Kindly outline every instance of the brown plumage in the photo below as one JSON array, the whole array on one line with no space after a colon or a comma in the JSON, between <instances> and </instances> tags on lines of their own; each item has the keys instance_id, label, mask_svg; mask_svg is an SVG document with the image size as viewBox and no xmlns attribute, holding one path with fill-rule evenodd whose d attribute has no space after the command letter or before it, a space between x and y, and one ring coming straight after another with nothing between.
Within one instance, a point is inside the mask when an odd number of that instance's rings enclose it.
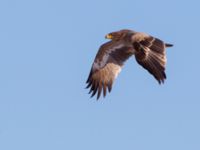
<instances>
[{"instance_id":1,"label":"brown plumage","mask_svg":"<svg viewBox=\"0 0 200 150\"><path fill-rule=\"evenodd\" d=\"M174 45L165 43L159 39L151 36L144 33L137 32L130 30L122 30L110 33L106 35L106 38L111 40L101 46L96 56L91 69L89 76L87 80L87 87L85 88L90 88L91 98L97 93L97 98L98 100L102 92L105 98L107 91L111 92L112 86L115 79L116 79L124 64L124 63L130 56L135 55L136 61L151 74L152 74L159 83L159 84L163 83L166 78L165 70L166 60L165 48L173 46Z\"/></svg>"}]
</instances>

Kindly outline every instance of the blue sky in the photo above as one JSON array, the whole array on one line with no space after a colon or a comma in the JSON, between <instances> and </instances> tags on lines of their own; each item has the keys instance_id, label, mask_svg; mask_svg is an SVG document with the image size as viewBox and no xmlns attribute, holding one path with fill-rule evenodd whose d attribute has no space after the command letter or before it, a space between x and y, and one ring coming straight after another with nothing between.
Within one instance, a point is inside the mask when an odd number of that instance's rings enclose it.
<instances>
[{"instance_id":1,"label":"blue sky","mask_svg":"<svg viewBox=\"0 0 200 150\"><path fill-rule=\"evenodd\" d=\"M200 50L198 46L200 39L199 1L195 0L185 1L172 0L164 1L155 0L149 1L142 0L138 1L128 0L119 1L111 0L96 1L92 0L36 0L32 1L22 0L1 0L0 5L0 38L1 42L0 49L0 150L53 150L57 149L62 150L98 150L107 149L120 150L124 149L129 150L135 149L140 150L186 150L190 149L195 150L200 150L200 77L199 60ZM101 98L99 102L91 98L85 88L85 82L89 73L93 60L100 45L106 41L104 37L106 33L117 30L127 28L148 33L174 45L174 47L167 50L167 79L164 85L159 86L152 76L139 66L133 58L129 59L115 83L112 92L105 99Z\"/></svg>"}]
</instances>

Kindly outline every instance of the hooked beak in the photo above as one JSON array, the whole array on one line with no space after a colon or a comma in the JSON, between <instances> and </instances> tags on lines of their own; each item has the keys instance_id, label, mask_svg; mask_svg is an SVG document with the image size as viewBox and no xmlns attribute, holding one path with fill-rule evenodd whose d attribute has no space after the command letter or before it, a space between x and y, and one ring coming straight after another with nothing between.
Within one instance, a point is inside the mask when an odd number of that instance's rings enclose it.
<instances>
[{"instance_id":1,"label":"hooked beak","mask_svg":"<svg viewBox=\"0 0 200 150\"><path fill-rule=\"evenodd\" d=\"M114 37L112 35L108 34L104 37L107 39L112 39Z\"/></svg>"}]
</instances>

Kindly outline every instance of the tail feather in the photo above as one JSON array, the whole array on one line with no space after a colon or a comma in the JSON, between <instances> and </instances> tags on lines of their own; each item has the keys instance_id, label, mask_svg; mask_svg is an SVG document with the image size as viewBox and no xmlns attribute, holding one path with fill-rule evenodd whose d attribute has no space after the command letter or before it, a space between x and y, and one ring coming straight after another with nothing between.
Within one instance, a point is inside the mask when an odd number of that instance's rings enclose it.
<instances>
[{"instance_id":1,"label":"tail feather","mask_svg":"<svg viewBox=\"0 0 200 150\"><path fill-rule=\"evenodd\" d=\"M173 45L174 44L165 43L165 46L168 47L172 47Z\"/></svg>"}]
</instances>

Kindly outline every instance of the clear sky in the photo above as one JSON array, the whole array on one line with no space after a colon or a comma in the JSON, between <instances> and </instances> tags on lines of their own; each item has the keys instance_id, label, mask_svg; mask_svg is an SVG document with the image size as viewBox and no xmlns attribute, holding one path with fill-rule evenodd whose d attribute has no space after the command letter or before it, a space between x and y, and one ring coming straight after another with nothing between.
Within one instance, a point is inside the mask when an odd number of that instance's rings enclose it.
<instances>
[{"instance_id":1,"label":"clear sky","mask_svg":"<svg viewBox=\"0 0 200 150\"><path fill-rule=\"evenodd\" d=\"M0 150L107 150L200 150L200 69L199 62L200 50L199 46L200 24L200 1L196 0L185 1L177 0L162 1L158 0L135 0L101 0L97 1L92 0L0 0L0 107ZM93 60L100 45L105 42L104 35L109 32L119 30L124 28L131 29L148 33L174 45L174 47L167 50L167 79L164 85L159 86L156 80L137 64L134 58L129 59L115 83L112 91L105 99L101 98L97 102L95 98L90 99L85 82L88 76Z\"/></svg>"}]
</instances>

